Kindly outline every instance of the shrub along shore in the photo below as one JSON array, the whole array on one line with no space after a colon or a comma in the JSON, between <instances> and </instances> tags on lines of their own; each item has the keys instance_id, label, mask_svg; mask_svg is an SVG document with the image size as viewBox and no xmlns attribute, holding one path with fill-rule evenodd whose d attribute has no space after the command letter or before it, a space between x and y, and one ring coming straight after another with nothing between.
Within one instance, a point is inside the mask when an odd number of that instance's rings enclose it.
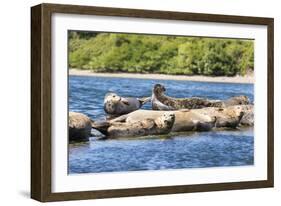
<instances>
[{"instance_id":1,"label":"shrub along shore","mask_svg":"<svg viewBox=\"0 0 281 206\"><path fill-rule=\"evenodd\" d=\"M69 67L90 70L94 72L117 73L115 72L154 74L185 75L222 76L238 76L252 75L254 68L254 40L231 39L196 37L170 36L130 34L108 33L78 32L72 31L69 34Z\"/></svg>"}]
</instances>

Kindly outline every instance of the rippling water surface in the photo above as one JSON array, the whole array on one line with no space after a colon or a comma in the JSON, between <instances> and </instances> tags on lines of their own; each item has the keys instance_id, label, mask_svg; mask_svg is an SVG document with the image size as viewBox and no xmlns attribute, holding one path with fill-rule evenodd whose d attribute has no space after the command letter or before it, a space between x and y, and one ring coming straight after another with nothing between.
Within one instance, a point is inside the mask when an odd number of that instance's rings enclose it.
<instances>
[{"instance_id":1,"label":"rippling water surface","mask_svg":"<svg viewBox=\"0 0 281 206\"><path fill-rule=\"evenodd\" d=\"M254 141L252 129L200 132L173 134L168 136L154 137L156 136L134 139L100 140L93 136L90 141L85 143L69 144L69 173L84 173L147 170L191 168L196 168L226 166L233 166L252 165L254 162ZM216 83L181 81L167 80L153 80L97 77L91 77L69 76L69 110L74 111L81 112L88 115L93 119L104 119L105 115L103 109L103 99L105 94L110 91L115 92L122 96L142 97L151 95L151 89L155 83L160 83L165 85L167 95L178 97L188 97L195 96L213 99L225 99L237 95L247 95L253 101L254 86L250 84L242 84ZM147 104L142 108L151 109L151 104Z\"/></svg>"}]
</instances>

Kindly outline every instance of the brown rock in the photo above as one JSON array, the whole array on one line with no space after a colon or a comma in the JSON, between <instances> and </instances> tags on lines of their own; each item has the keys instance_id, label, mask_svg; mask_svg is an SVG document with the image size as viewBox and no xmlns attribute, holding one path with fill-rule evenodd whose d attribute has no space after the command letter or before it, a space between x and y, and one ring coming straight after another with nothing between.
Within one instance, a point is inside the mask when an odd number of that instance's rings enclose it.
<instances>
[{"instance_id":1,"label":"brown rock","mask_svg":"<svg viewBox=\"0 0 281 206\"><path fill-rule=\"evenodd\" d=\"M69 112L69 140L72 141L88 141L91 134L92 123L91 119L87 116L83 114L75 112Z\"/></svg>"}]
</instances>

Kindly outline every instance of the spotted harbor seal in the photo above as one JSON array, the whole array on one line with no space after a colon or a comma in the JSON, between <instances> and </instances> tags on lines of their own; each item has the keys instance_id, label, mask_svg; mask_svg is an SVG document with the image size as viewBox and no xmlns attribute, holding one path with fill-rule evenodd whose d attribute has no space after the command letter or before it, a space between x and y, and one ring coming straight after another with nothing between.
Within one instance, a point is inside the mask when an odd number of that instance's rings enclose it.
<instances>
[{"instance_id":1,"label":"spotted harbor seal","mask_svg":"<svg viewBox=\"0 0 281 206\"><path fill-rule=\"evenodd\" d=\"M115 93L107 93L104 99L104 109L107 114L115 116L126 114L127 114L136 110L140 109L142 106L144 104L150 101L151 98L150 97L140 98L126 97L122 97L118 95Z\"/></svg>"},{"instance_id":2,"label":"spotted harbor seal","mask_svg":"<svg viewBox=\"0 0 281 206\"><path fill-rule=\"evenodd\" d=\"M69 112L69 140L72 141L87 141L91 135L92 121L89 117L83 114L75 112Z\"/></svg>"},{"instance_id":3,"label":"spotted harbor seal","mask_svg":"<svg viewBox=\"0 0 281 206\"><path fill-rule=\"evenodd\" d=\"M215 117L211 117L207 115L198 113L195 113L191 110L190 110L184 109L186 110L171 111L175 116L175 121L172 128L172 132L196 131L207 131L212 129L215 125L216 118ZM155 119L159 117L165 113L165 111L145 110L138 110L133 112L126 115L123 115L110 121L111 123L114 122L123 122L132 123L140 121L144 119L150 118Z\"/></svg>"},{"instance_id":4,"label":"spotted harbor seal","mask_svg":"<svg viewBox=\"0 0 281 206\"><path fill-rule=\"evenodd\" d=\"M215 117L216 118L215 127L218 128L223 128L221 127L228 128L234 128L238 127L243 116L245 114L243 110L245 105L237 106L231 106L224 108L207 107L205 108L195 110L194 112L201 114L207 115L211 117Z\"/></svg>"},{"instance_id":5,"label":"spotted harbor seal","mask_svg":"<svg viewBox=\"0 0 281 206\"><path fill-rule=\"evenodd\" d=\"M204 108L196 110L197 113L206 114L211 115L209 116L214 116L217 118L216 123L216 127L226 127L235 128L239 126L244 126L249 127L254 126L254 105L250 104L248 105L238 105L230 106L223 108Z\"/></svg>"},{"instance_id":6,"label":"spotted harbor seal","mask_svg":"<svg viewBox=\"0 0 281 206\"><path fill-rule=\"evenodd\" d=\"M224 101L212 100L197 97L185 98L176 98L170 97L164 94L166 90L164 86L160 84L156 84L153 89L152 92L152 96L151 101L153 110L169 110L190 109L198 109L206 107L225 107L233 105L244 105L249 104L249 101L248 97L244 96L237 96Z\"/></svg>"},{"instance_id":7,"label":"spotted harbor seal","mask_svg":"<svg viewBox=\"0 0 281 206\"><path fill-rule=\"evenodd\" d=\"M169 112L166 112L156 118L148 118L137 121L131 122L119 122L117 121L109 123L108 122L103 124L96 123L92 124L93 128L97 129L103 133L107 138L126 137L135 137L151 135L157 135L168 134L171 130L173 126L175 120L175 116L174 114ZM103 125L101 130L99 126Z\"/></svg>"},{"instance_id":8,"label":"spotted harbor seal","mask_svg":"<svg viewBox=\"0 0 281 206\"><path fill-rule=\"evenodd\" d=\"M210 130L215 127L220 128L224 127L235 128L239 126L241 119L247 110L252 111L248 109L249 105L240 105L238 106L231 106L224 108L220 108L208 107L200 109L193 109L191 110L187 109L172 111L175 115L175 121L172 130L173 132L194 131L205 131ZM124 122L133 123L133 122L148 118L156 118L162 115L166 111L152 110L138 110L129 114L121 116L110 121L111 122Z\"/></svg>"}]
</instances>

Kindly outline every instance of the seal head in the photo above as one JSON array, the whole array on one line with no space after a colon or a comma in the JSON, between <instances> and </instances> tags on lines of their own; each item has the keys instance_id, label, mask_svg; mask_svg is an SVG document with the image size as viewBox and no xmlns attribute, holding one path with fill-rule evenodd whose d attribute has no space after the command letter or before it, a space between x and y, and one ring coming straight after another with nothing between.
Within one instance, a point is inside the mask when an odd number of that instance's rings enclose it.
<instances>
[{"instance_id":1,"label":"seal head","mask_svg":"<svg viewBox=\"0 0 281 206\"><path fill-rule=\"evenodd\" d=\"M122 97L118 95L115 93L109 93L105 95L104 102L104 109L107 114L115 116L126 114L127 114L134 111L139 109L144 104L149 101L150 101L150 97L148 98L144 98L138 99L140 98L126 97Z\"/></svg>"}]
</instances>

